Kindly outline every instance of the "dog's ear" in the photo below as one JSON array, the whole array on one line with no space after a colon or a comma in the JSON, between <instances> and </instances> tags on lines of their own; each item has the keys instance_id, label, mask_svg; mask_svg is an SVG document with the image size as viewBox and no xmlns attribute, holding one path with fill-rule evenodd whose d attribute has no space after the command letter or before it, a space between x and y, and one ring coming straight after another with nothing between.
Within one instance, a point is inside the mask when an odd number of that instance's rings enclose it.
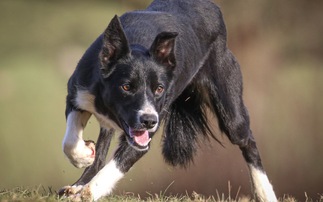
<instances>
[{"instance_id":1,"label":"dog's ear","mask_svg":"<svg viewBox=\"0 0 323 202\"><path fill-rule=\"evenodd\" d=\"M175 55L174 53L175 43L175 39L179 33L175 32L160 32L156 37L150 48L150 53L155 60L160 63L166 66L173 67L177 66L176 65Z\"/></svg>"},{"instance_id":2,"label":"dog's ear","mask_svg":"<svg viewBox=\"0 0 323 202\"><path fill-rule=\"evenodd\" d=\"M99 56L101 61L102 66L102 70L106 70L107 67L109 63L117 60L125 56L129 53L129 47L128 42L122 27L119 17L115 15L104 32L103 35L103 42L102 49Z\"/></svg>"}]
</instances>

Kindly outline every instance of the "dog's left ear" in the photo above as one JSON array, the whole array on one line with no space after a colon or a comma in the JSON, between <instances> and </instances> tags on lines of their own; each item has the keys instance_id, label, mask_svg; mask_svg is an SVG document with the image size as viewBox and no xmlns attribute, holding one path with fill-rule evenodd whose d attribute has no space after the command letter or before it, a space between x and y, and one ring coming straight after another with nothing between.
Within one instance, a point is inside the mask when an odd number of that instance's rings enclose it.
<instances>
[{"instance_id":1,"label":"dog's left ear","mask_svg":"<svg viewBox=\"0 0 323 202\"><path fill-rule=\"evenodd\" d=\"M115 15L104 32L103 35L103 43L101 52L99 57L100 57L102 67L101 68L102 71L105 72L109 63L117 60L127 55L130 51L127 39L123 30L119 17Z\"/></svg>"},{"instance_id":2,"label":"dog's left ear","mask_svg":"<svg viewBox=\"0 0 323 202\"><path fill-rule=\"evenodd\" d=\"M156 37L150 48L150 53L155 60L163 65L170 67L175 67L176 63L174 51L175 45L175 39L179 33L175 32L160 32Z\"/></svg>"}]
</instances>

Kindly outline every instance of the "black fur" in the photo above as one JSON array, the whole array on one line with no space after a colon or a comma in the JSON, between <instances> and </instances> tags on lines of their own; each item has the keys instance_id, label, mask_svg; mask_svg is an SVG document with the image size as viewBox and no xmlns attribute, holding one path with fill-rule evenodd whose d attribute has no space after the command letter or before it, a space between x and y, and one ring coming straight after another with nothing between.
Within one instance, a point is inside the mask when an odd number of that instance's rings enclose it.
<instances>
[{"instance_id":1,"label":"black fur","mask_svg":"<svg viewBox=\"0 0 323 202\"><path fill-rule=\"evenodd\" d=\"M163 152L165 160L172 165L186 167L193 159L198 147L198 141L200 136L206 139L213 138L219 142L212 130L207 116L209 112L217 117L220 130L227 135L231 142L240 147L247 162L261 170L262 166L256 145L249 124L249 116L242 99L242 78L239 65L227 46L226 39L226 30L221 12L217 6L209 0L155 0L146 10L126 13L119 18L115 16L105 31L90 47L83 56L69 81L66 112L67 117L72 110L85 110L75 102L78 91L85 90L95 96L94 105L96 112L111 120L124 130L119 147L114 155L118 168L123 172L127 172L136 161L147 152L137 150L129 145L129 134L128 127L140 130L152 128L156 122L156 118L152 117L139 123L133 112L139 110L145 100L153 105L159 117L158 126L164 121ZM105 149L102 145L96 155L106 156ZM80 182L84 183L87 179L81 177ZM155 132L149 132L151 138Z\"/></svg>"},{"instance_id":2,"label":"black fur","mask_svg":"<svg viewBox=\"0 0 323 202\"><path fill-rule=\"evenodd\" d=\"M205 111L209 110L217 116L220 129L226 134L233 143L244 147L250 141L251 133L249 127L249 117L242 100L242 78L238 63L227 47L226 40L226 31L220 10L216 5L207 0L196 0L192 1L182 0L154 1L145 11L138 11L127 13L120 17L120 22L116 16L105 32L95 41L82 58L75 72L69 82L69 94L67 100L67 112L75 108L71 102L76 91L76 87L88 89L94 94L104 94L107 89L116 84L121 72L115 71L118 64L130 64L123 67L128 74L150 61L150 69L142 69L141 76L153 71L166 75L164 79L168 83L166 95L156 105L161 117L165 121L163 153L166 161L175 166L177 165L184 166L192 160L197 148L198 135L215 137L209 125ZM117 117L121 111L116 112L114 101L121 102L122 98L110 95L97 96L95 102L96 110L121 124ZM158 44L163 44L163 41L167 41L169 46L176 45L166 58L158 52ZM131 51L132 59L128 58ZM136 108L132 103L129 107ZM110 74L116 74L113 78ZM113 101L108 100L113 97Z\"/></svg>"}]
</instances>

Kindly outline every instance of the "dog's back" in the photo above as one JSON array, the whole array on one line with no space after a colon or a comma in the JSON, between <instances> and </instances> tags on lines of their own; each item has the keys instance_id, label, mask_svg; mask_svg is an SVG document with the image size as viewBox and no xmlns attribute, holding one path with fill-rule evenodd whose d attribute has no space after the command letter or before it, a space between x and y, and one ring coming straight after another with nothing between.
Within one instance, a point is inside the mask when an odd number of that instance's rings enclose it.
<instances>
[{"instance_id":1,"label":"dog's back","mask_svg":"<svg viewBox=\"0 0 323 202\"><path fill-rule=\"evenodd\" d=\"M121 22L125 29L126 34L130 43L137 43L139 39L141 43L146 43L149 48L155 36L162 31L175 31L181 34L179 36L185 40L196 42L195 37L198 41L199 47L196 48L208 49L209 45L215 38L217 34L226 34L221 31L225 31L221 12L217 6L212 2L208 0L156 0L146 10L130 12L121 16ZM150 38L140 37L143 36L149 35ZM130 31L136 31L134 32L142 35L137 35Z\"/></svg>"},{"instance_id":2,"label":"dog's back","mask_svg":"<svg viewBox=\"0 0 323 202\"><path fill-rule=\"evenodd\" d=\"M130 12L126 13L120 17L121 22L130 45L131 44L139 44L148 49L159 32L175 32L180 33L176 39L176 61L177 63L175 71L176 78L174 91L179 95L192 80L200 69L204 66L208 66L208 55L211 48L210 44L215 43L224 50L226 49L226 30L220 9L212 2L208 0L156 0L146 10Z\"/></svg>"},{"instance_id":3,"label":"dog's back","mask_svg":"<svg viewBox=\"0 0 323 202\"><path fill-rule=\"evenodd\" d=\"M193 34L195 34L198 39L202 49L208 49L210 43L215 39L216 35L220 34L225 35L225 33L220 33L225 30L225 26L223 21L221 12L217 5L210 0L157 0L152 3L147 9L153 11L160 11L168 13L177 18L177 23L176 21L173 28L182 29L180 31L183 35L187 35L188 28L192 29ZM189 40L190 34L189 32L186 39Z\"/></svg>"}]
</instances>

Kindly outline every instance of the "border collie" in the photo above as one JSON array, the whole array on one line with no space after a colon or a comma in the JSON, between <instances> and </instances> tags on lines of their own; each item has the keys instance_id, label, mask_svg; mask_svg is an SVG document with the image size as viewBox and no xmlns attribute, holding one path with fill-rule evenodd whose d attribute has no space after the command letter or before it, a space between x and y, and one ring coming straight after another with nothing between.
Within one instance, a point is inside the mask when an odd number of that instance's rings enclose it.
<instances>
[{"instance_id":1,"label":"border collie","mask_svg":"<svg viewBox=\"0 0 323 202\"><path fill-rule=\"evenodd\" d=\"M217 116L219 129L227 136L232 143L239 146L249 169L254 192L260 201L277 201L276 196L264 170L250 127L248 113L242 99L242 77L238 62L228 48L226 41L226 30L220 9L210 0L154 0L147 9L126 13L120 17L116 16L112 19L107 28L93 43L84 54L68 82L68 92L66 106L67 127L63 143L63 151L73 165L79 168L86 168L80 179L71 186L65 186L58 193L73 200L96 200L111 193L114 186L124 175L149 149L151 139L163 122L163 145L162 152L166 162L174 166L186 167L191 161L198 148L197 139L211 137L217 140L207 118L208 111ZM91 115L96 116L101 128L97 144L89 140L83 140L83 131ZM113 134L120 134L120 143L111 160L105 164L105 160Z\"/></svg>"}]
</instances>

